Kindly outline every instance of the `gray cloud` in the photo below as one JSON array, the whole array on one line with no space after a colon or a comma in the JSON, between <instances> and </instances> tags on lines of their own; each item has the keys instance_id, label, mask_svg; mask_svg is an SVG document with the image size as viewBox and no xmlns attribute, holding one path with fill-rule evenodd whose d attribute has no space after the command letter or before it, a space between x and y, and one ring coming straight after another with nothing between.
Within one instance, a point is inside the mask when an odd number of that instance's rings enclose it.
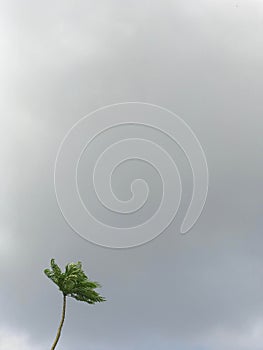
<instances>
[{"instance_id":1,"label":"gray cloud","mask_svg":"<svg viewBox=\"0 0 263 350\"><path fill-rule=\"evenodd\" d=\"M0 325L14 333L29 334L28 347L30 342L46 347L52 342L59 319L61 298L55 287L41 274L53 255L62 266L69 261L81 260L91 277L101 281L108 302L93 307L71 302L60 347L66 350L90 347L97 350L120 349L174 348L216 350L220 348L244 350L262 348L263 339L258 330L262 324L262 214L262 62L263 49L261 41L263 7L259 1L168 1L112 2L98 2L3 2L1 14L1 93L3 100L1 111L3 127L1 132L4 173L1 177L1 237L0 241L1 307ZM206 152L210 173L210 188L206 207L196 226L185 237L177 234L191 191L189 170L178 149L163 139L159 138L179 162L186 190L182 208L174 223L157 239L136 249L114 250L99 247L83 240L68 227L58 209L53 188L53 167L58 146L68 129L85 114L104 105L128 100L138 100L163 105L181 116L196 132ZM116 190L123 191L121 180L116 180Z\"/></svg>"}]
</instances>

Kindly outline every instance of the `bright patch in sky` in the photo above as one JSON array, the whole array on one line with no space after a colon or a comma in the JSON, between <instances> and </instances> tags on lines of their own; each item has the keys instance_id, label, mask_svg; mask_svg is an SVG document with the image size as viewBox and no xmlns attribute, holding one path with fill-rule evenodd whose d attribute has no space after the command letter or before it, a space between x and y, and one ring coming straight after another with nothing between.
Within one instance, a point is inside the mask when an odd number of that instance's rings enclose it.
<instances>
[{"instance_id":1,"label":"bright patch in sky","mask_svg":"<svg viewBox=\"0 0 263 350\"><path fill-rule=\"evenodd\" d=\"M9 330L4 329L0 329L0 349L3 350L17 350L15 349L24 350L44 350L44 347L36 346L35 344L31 343L28 335L26 334L21 333L17 334Z\"/></svg>"}]
</instances>

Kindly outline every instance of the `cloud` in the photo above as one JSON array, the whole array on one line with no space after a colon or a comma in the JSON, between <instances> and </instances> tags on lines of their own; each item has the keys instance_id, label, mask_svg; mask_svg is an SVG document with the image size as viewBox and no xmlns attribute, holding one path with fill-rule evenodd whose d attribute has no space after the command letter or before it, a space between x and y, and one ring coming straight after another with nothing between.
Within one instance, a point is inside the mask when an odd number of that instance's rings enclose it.
<instances>
[{"instance_id":1,"label":"cloud","mask_svg":"<svg viewBox=\"0 0 263 350\"><path fill-rule=\"evenodd\" d=\"M5 39L1 41L1 112L3 123L1 130L1 157L4 171L1 175L1 282L1 318L8 330L2 330L2 347L25 348L44 342L50 343L57 327L61 310L61 295L42 273L53 256L62 265L80 259L91 276L103 284L102 294L108 298L107 303L90 307L70 300L62 341L63 350L83 348L87 340L98 350L148 348L160 344L159 348L170 349L177 346L181 349L205 348L215 350L219 348L245 350L262 346L262 340L258 332L261 327L263 301L262 256L262 105L262 5L260 1L231 1L189 1L154 1L126 2L113 0L96 3L87 1L67 2L3 2L0 23ZM174 222L157 240L139 248L120 251L103 249L84 241L67 226L57 206L53 185L53 167L58 146L68 129L85 114L103 105L128 100L139 100L159 104L171 109L188 122L199 137L207 155L210 172L210 190L205 210L198 223L187 236L177 236L184 208ZM185 206L191 192L189 170L181 160L180 151L161 136L152 135L171 152L183 168L182 174L187 176ZM124 169L114 183L118 192L127 196L126 186L117 186L126 175ZM96 155L97 147L93 146L92 157Z\"/></svg>"},{"instance_id":2,"label":"cloud","mask_svg":"<svg viewBox=\"0 0 263 350\"><path fill-rule=\"evenodd\" d=\"M237 331L233 331L225 329L220 329L220 328L216 330L211 334L205 338L203 344L206 344L206 348L216 350L222 349L230 350L234 348L237 348L241 350L246 350L253 349L257 350L262 349L263 344L262 329L263 324L261 319L257 320L246 329L243 330L243 332Z\"/></svg>"},{"instance_id":3,"label":"cloud","mask_svg":"<svg viewBox=\"0 0 263 350\"><path fill-rule=\"evenodd\" d=\"M13 350L17 349L26 350L42 350L46 349L46 347L35 344L30 340L30 336L28 334L20 332L18 334L13 332L12 330L8 329L9 330L2 328L0 330L0 349L3 350Z\"/></svg>"}]
</instances>

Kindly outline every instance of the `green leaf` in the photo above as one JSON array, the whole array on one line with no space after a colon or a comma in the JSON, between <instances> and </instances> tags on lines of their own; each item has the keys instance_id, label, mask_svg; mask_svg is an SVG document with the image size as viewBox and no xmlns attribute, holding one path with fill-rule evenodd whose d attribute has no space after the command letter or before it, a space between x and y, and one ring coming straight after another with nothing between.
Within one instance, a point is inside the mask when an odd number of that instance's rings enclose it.
<instances>
[{"instance_id":1,"label":"green leaf","mask_svg":"<svg viewBox=\"0 0 263 350\"><path fill-rule=\"evenodd\" d=\"M66 265L64 274L61 270L59 266L55 263L55 259L51 259L51 270L47 269L44 270L45 275L55 283L59 288L62 293L67 296L67 295L79 301L86 302L90 304L94 304L98 302L103 302L107 300L98 294L94 289L101 287L98 282L89 280L82 268L82 264L79 260L77 263L70 263Z\"/></svg>"}]
</instances>

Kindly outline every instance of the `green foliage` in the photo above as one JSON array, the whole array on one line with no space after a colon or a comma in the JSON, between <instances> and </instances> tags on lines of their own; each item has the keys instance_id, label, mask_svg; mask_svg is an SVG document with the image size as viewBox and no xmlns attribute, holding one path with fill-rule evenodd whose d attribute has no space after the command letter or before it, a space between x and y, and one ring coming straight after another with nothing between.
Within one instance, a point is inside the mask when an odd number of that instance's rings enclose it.
<instances>
[{"instance_id":1,"label":"green foliage","mask_svg":"<svg viewBox=\"0 0 263 350\"><path fill-rule=\"evenodd\" d=\"M95 290L97 288L101 285L97 282L90 281L83 271L81 262L67 264L65 268L65 272L62 272L59 266L56 264L54 259L51 259L51 269L45 269L44 272L48 278L52 280L59 288L63 295L72 297L77 300L86 302L90 304L94 304L98 302L102 302L106 300L106 299L98 294Z\"/></svg>"}]
</instances>

